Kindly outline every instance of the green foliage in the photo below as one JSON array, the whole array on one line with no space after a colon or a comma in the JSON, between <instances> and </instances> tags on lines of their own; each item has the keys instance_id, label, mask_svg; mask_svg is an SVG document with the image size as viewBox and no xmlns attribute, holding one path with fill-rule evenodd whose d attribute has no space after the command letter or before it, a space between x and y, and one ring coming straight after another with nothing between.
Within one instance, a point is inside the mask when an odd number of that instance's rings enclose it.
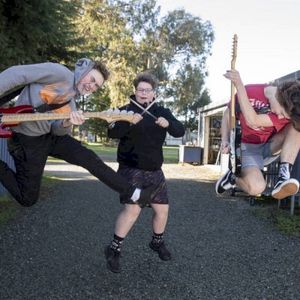
<instances>
[{"instance_id":1,"label":"green foliage","mask_svg":"<svg viewBox=\"0 0 300 300\"><path fill-rule=\"evenodd\" d=\"M159 95L169 98L173 112L178 116L184 117L186 126L195 127L195 119L198 109L210 101L209 95L204 86L205 79L207 75L206 60L209 55L214 36L211 24L182 10L171 11L164 18L160 18L160 9L155 0L36 0L0 0L0 49L1 53L0 70L11 65L46 61L57 61L70 66L80 57L87 57L100 60L107 64L112 74L103 91L96 95L88 102L80 103L87 110L102 110L108 107L118 107L128 103L128 97L133 91L132 82L137 73L148 70L154 73L160 80ZM105 132L104 121L91 120L84 126L93 132L104 136Z\"/></svg>"},{"instance_id":2,"label":"green foliage","mask_svg":"<svg viewBox=\"0 0 300 300\"><path fill-rule=\"evenodd\" d=\"M131 91L133 78L139 71L150 70L161 80L161 92L165 91L168 84L174 89L176 80L179 74L175 74L175 82L170 81L171 70L181 65L186 66L191 65L199 75L192 85L186 88L195 90L197 98L200 90L203 92L204 79L206 75L205 64L207 56L210 55L210 50L213 39L213 31L209 22L202 22L202 20L187 13L183 9L172 12L166 17L160 20L158 19L160 8L156 6L156 1L152 0L136 1L122 1L118 0L104 1L86 0L82 13L77 22L81 28L79 33L82 38L79 48L81 52L88 53L92 58L99 57L106 62L112 72L112 78L109 84L112 106L120 106L127 102L127 98ZM179 95L173 92L172 97ZM195 75L191 72L190 77Z\"/></svg>"},{"instance_id":3,"label":"green foliage","mask_svg":"<svg viewBox=\"0 0 300 300\"><path fill-rule=\"evenodd\" d=\"M187 13L183 10L175 10L163 19L160 38L161 42L170 54L172 58L169 62L176 71L175 76L172 77L167 84L166 95L173 99L171 106L180 116L184 117L186 127L188 127L192 130L197 128L196 118L200 107L207 105L210 101L209 92L204 88L205 78L207 76L206 65L206 60L210 52L211 47L214 37L212 28L210 22L204 22L199 18Z\"/></svg>"},{"instance_id":4,"label":"green foliage","mask_svg":"<svg viewBox=\"0 0 300 300\"><path fill-rule=\"evenodd\" d=\"M176 110L178 115L184 116L185 126L193 130L197 128L197 122L196 120L198 113L199 108L204 106L210 103L210 98L208 92L204 87L204 79L199 68L190 64L185 64L178 70L176 78L171 81L168 92L175 100L171 105Z\"/></svg>"},{"instance_id":5,"label":"green foliage","mask_svg":"<svg viewBox=\"0 0 300 300\"><path fill-rule=\"evenodd\" d=\"M28 0L24 1L18 0L2 0L0 3L1 22L0 47L1 58L0 65L0 69L16 64L40 62L48 60L69 62L72 57L72 53L68 48L71 44L75 42L74 38L75 28L72 19L77 14L79 1L75 0L70 1L64 0Z\"/></svg>"},{"instance_id":6,"label":"green foliage","mask_svg":"<svg viewBox=\"0 0 300 300\"><path fill-rule=\"evenodd\" d=\"M83 12L77 21L80 26L79 34L82 38L81 42L78 46L80 52L87 53L89 57L96 59L100 59L105 62L111 71L112 76L108 84L112 106L118 106L124 104L127 100L128 95L131 89L131 80L135 73L130 65L132 61L132 56L136 51L136 46L130 33L126 26L126 20L120 13L120 7L115 7L112 2L109 6L108 1L99 1L91 0L85 2Z\"/></svg>"},{"instance_id":7,"label":"green foliage","mask_svg":"<svg viewBox=\"0 0 300 300\"><path fill-rule=\"evenodd\" d=\"M212 42L214 37L211 25L209 22L203 22L199 17L195 17L181 9L171 12L162 20L162 24L160 30L161 33L160 38L166 48L175 55L182 55L189 59L194 56L202 63L205 63L207 54L209 54Z\"/></svg>"},{"instance_id":8,"label":"green foliage","mask_svg":"<svg viewBox=\"0 0 300 300\"><path fill-rule=\"evenodd\" d=\"M109 91L107 87L105 87L88 97L82 96L79 102L79 106L81 110L85 111L89 111L98 112L106 110L110 108L110 102ZM80 130L85 130L95 135L93 136L100 136L101 139L107 139L107 124L105 120L99 119L88 119L81 127L80 125Z\"/></svg>"}]
</instances>

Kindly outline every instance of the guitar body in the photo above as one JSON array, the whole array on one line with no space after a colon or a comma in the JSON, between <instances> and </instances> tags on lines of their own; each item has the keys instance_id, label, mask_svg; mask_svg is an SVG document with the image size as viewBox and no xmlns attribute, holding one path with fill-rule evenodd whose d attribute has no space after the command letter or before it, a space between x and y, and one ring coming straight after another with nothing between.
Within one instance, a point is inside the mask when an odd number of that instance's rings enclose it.
<instances>
[{"instance_id":1,"label":"guitar body","mask_svg":"<svg viewBox=\"0 0 300 300\"><path fill-rule=\"evenodd\" d=\"M10 108L0 108L0 138L7 138L11 137L13 133L12 132L12 131L8 129L11 127L16 126L20 123L8 124L4 124L1 122L1 118L3 114L9 114L28 113L33 113L34 111L31 105L21 105L19 106L18 106Z\"/></svg>"}]
</instances>

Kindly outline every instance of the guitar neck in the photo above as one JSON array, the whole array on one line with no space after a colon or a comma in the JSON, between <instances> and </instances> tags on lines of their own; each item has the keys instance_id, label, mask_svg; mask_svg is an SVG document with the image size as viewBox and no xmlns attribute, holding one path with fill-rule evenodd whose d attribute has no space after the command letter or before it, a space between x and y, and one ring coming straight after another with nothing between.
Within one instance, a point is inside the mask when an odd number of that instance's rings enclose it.
<instances>
[{"instance_id":1,"label":"guitar neck","mask_svg":"<svg viewBox=\"0 0 300 300\"><path fill-rule=\"evenodd\" d=\"M235 128L236 119L235 110L236 112L235 105L236 105L235 100L235 95L236 91L235 87L233 83L231 83L231 107L230 111L231 115L230 117L231 123L230 121L231 127L231 128Z\"/></svg>"},{"instance_id":2,"label":"guitar neck","mask_svg":"<svg viewBox=\"0 0 300 300\"><path fill-rule=\"evenodd\" d=\"M3 114L1 118L1 122L6 124L23 122L28 121L35 121L48 120L52 120L67 119L71 116L67 113L58 114L52 113L21 113L19 114Z\"/></svg>"},{"instance_id":3,"label":"guitar neck","mask_svg":"<svg viewBox=\"0 0 300 300\"><path fill-rule=\"evenodd\" d=\"M1 123L6 124L13 124L28 121L56 120L70 119L70 113L30 113L8 114L1 114ZM131 122L133 118L133 114L127 113L118 112L110 111L105 111L101 112L88 112L82 113L86 119L93 118L97 118L105 120L109 122L118 121L126 121Z\"/></svg>"},{"instance_id":4,"label":"guitar neck","mask_svg":"<svg viewBox=\"0 0 300 300\"><path fill-rule=\"evenodd\" d=\"M235 105L236 107L235 98L236 89L232 81L231 82L231 109L230 120L231 118L230 125L231 129L235 128L236 124L236 116L235 111L236 113ZM235 34L233 38L232 58L231 63L231 70L235 70L236 59L237 53L237 35Z\"/></svg>"}]
</instances>

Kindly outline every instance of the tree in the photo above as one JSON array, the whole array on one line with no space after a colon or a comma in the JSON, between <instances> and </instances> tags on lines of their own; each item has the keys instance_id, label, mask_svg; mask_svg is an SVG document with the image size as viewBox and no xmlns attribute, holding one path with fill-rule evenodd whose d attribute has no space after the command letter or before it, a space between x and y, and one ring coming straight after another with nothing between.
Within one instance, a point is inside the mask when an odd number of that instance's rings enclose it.
<instances>
[{"instance_id":1,"label":"tree","mask_svg":"<svg viewBox=\"0 0 300 300\"><path fill-rule=\"evenodd\" d=\"M145 69L144 63L141 59L143 50L140 46L140 40L144 34L155 22L155 12L154 7L156 2L153 0L135 1L121 1L117 0L111 1L100 1L90 0L84 2L83 11L77 22L78 26L80 26L79 35L83 37L79 46L80 52L87 53L89 57L95 58L99 58L107 64L110 69L112 74L111 79L107 84L110 92L111 104L113 107L122 105L128 102L128 95L132 93L132 82L136 74Z\"/></svg>"},{"instance_id":2,"label":"tree","mask_svg":"<svg viewBox=\"0 0 300 300\"><path fill-rule=\"evenodd\" d=\"M85 96L81 96L81 99L78 104L83 111L89 111L98 112L103 111L109 109L110 105L109 90L107 89L99 90L95 93L87 97ZM83 130L93 133L95 138L95 143L97 140L97 136L100 136L101 139L107 139L107 126L106 122L101 119L93 118L87 120L80 128L81 132Z\"/></svg>"},{"instance_id":3,"label":"tree","mask_svg":"<svg viewBox=\"0 0 300 300\"><path fill-rule=\"evenodd\" d=\"M210 99L208 91L204 87L207 74L206 67L206 60L210 53L211 46L214 38L213 31L210 22L204 22L199 18L187 13L183 10L175 10L167 15L162 21L160 28L160 42L165 50L165 60L168 70L173 72L166 84L165 95L172 99L171 104L172 108L176 111L179 116L183 116L186 126L194 127L196 116L200 107L209 103Z\"/></svg>"},{"instance_id":4,"label":"tree","mask_svg":"<svg viewBox=\"0 0 300 300\"><path fill-rule=\"evenodd\" d=\"M195 115L198 107L209 101L209 95L203 86L207 75L206 66L206 60L209 55L214 36L210 22L204 22L199 18L187 13L183 10L175 10L162 19L159 18L160 9L155 0L19 0L0 0L0 48L1 54L0 69L15 64L40 62L49 60L64 63L70 66L79 57L85 56L95 59L100 59L108 65L112 74L111 79L97 96L94 101L101 101L105 100L112 107L120 106L128 102L128 97L132 92L132 81L138 72L148 70L154 73L160 80L160 94L169 97L174 111L184 116L186 122Z\"/></svg>"},{"instance_id":5,"label":"tree","mask_svg":"<svg viewBox=\"0 0 300 300\"><path fill-rule=\"evenodd\" d=\"M0 49L1 53L0 70L12 65L28 63L41 62L46 60L57 61L68 63L73 59L73 53L68 48L75 43L74 36L75 28L72 20L77 13L79 8L80 0L74 0L70 1L64 0L2 0L0 3L0 26L1 30L0 41Z\"/></svg>"},{"instance_id":6,"label":"tree","mask_svg":"<svg viewBox=\"0 0 300 300\"><path fill-rule=\"evenodd\" d=\"M156 0L130 1L113 0L101 1L92 0L84 2L83 12L78 23L81 27L80 34L84 38L80 46L80 51L86 53L93 57L98 57L107 62L113 73L113 80L109 83L112 105L120 105L126 101L126 96L130 92L132 80L137 73L148 69L154 72L163 83L164 87L170 79L170 72L179 66L184 61L192 61L201 68L203 77L206 75L205 66L206 59L209 54L213 37L213 33L209 22L204 23L201 19L188 14L183 10L176 10L160 21L158 18L160 9L156 4Z\"/></svg>"},{"instance_id":7,"label":"tree","mask_svg":"<svg viewBox=\"0 0 300 300\"><path fill-rule=\"evenodd\" d=\"M209 93L204 87L204 79L202 75L201 71L197 66L193 66L190 64L185 64L177 71L176 76L170 83L169 92L172 96L176 100L171 102L171 107L176 110L178 115L183 117L185 125L192 130L197 129L197 124L196 120L199 108L209 104L210 100Z\"/></svg>"}]
</instances>

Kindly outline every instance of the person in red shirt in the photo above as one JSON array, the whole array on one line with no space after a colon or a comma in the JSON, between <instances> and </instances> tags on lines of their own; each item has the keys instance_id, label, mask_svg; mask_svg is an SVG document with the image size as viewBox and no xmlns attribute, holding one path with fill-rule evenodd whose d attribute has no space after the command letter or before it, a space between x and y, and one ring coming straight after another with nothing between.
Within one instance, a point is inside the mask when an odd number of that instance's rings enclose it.
<instances>
[{"instance_id":1,"label":"person in red shirt","mask_svg":"<svg viewBox=\"0 0 300 300\"><path fill-rule=\"evenodd\" d=\"M299 183L296 179L290 178L291 169L298 153L300 148L300 81L295 81L287 82L277 87L265 84L254 84L244 86L238 71L234 70L226 71L225 77L233 82L237 91L237 98L239 110L236 115L240 121L242 133L241 141L242 163L242 169L241 176L237 177L229 170L216 182L216 193L221 194L230 189L237 186L250 195L256 195L262 193L266 187L266 182L261 171L264 166L264 160L280 154L280 162L278 179L272 191L272 196L277 199L282 199L297 193L299 189ZM223 116L221 132L222 132L222 153L227 153L230 151L229 146L230 126L229 109L227 108Z\"/></svg>"}]
</instances>

